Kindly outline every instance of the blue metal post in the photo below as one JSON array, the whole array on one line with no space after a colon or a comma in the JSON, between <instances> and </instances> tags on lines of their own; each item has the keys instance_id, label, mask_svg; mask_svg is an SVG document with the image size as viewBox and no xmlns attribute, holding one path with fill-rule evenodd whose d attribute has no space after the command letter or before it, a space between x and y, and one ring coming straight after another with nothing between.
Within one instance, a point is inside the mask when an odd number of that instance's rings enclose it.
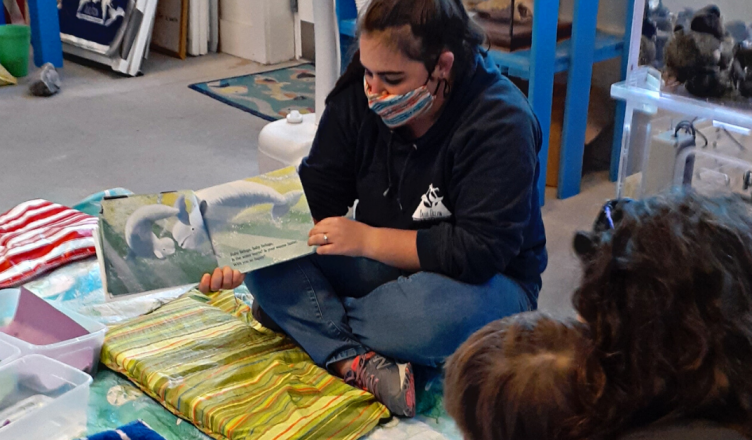
<instances>
[{"instance_id":1,"label":"blue metal post","mask_svg":"<svg viewBox=\"0 0 752 440\"><path fill-rule=\"evenodd\" d=\"M618 178L621 152L625 118L626 103L623 101L618 101L616 106L614 133L611 156L610 169L610 180L615 182ZM629 0L627 3L625 26L624 45L621 68L621 81L626 80L629 64L632 24L634 16L634 0Z\"/></svg>"},{"instance_id":2,"label":"blue metal post","mask_svg":"<svg viewBox=\"0 0 752 440\"><path fill-rule=\"evenodd\" d=\"M336 0L336 13L340 31L341 73L344 73L349 63L354 52L357 48L353 47L353 44L357 43L354 36L348 35L342 32L343 27L342 23L346 20L357 20L357 9L354 0Z\"/></svg>"},{"instance_id":3,"label":"blue metal post","mask_svg":"<svg viewBox=\"0 0 752 440\"><path fill-rule=\"evenodd\" d=\"M575 0L572 39L572 48L565 108L558 187L558 198L567 198L579 194L582 175L583 159L594 55L594 51L599 0Z\"/></svg>"},{"instance_id":4,"label":"blue metal post","mask_svg":"<svg viewBox=\"0 0 752 440\"><path fill-rule=\"evenodd\" d=\"M533 110L539 120L542 131L542 146L539 154L540 170L540 175L537 183L542 205L545 200L546 179L553 94L555 55L556 49L559 5L559 0L537 0L534 5L534 13L531 54L529 97Z\"/></svg>"},{"instance_id":5,"label":"blue metal post","mask_svg":"<svg viewBox=\"0 0 752 440\"><path fill-rule=\"evenodd\" d=\"M57 4L57 0L28 0L29 17L31 29L31 42L33 47L34 59L34 63L38 67L48 62L59 68L63 67L63 58Z\"/></svg>"}]
</instances>

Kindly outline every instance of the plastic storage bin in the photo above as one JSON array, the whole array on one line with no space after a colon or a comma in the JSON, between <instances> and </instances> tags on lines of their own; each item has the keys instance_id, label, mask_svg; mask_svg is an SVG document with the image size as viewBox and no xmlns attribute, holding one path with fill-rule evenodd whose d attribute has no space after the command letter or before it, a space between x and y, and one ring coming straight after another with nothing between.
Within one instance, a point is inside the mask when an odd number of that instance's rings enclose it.
<instances>
[{"instance_id":1,"label":"plastic storage bin","mask_svg":"<svg viewBox=\"0 0 752 440\"><path fill-rule=\"evenodd\" d=\"M106 326L83 316L70 312L64 313L22 287L19 291L15 289L0 291L0 342L6 342L20 349L21 355L40 354L60 361L95 376L106 330Z\"/></svg>"},{"instance_id":2,"label":"plastic storage bin","mask_svg":"<svg viewBox=\"0 0 752 440\"><path fill-rule=\"evenodd\" d=\"M0 366L3 366L12 361L20 357L20 349L12 345L2 341L0 341Z\"/></svg>"},{"instance_id":3,"label":"plastic storage bin","mask_svg":"<svg viewBox=\"0 0 752 440\"><path fill-rule=\"evenodd\" d=\"M752 109L727 103L721 103L694 98L682 93L661 91L660 73L651 69L641 68L631 74L629 81L612 85L612 96L626 101L626 112L617 191L619 197L638 198L651 195L675 186L690 186L702 193L735 192L749 198L752 194Z\"/></svg>"},{"instance_id":4,"label":"plastic storage bin","mask_svg":"<svg viewBox=\"0 0 752 440\"><path fill-rule=\"evenodd\" d=\"M624 128L618 168L618 196L640 197L652 194L667 187L679 185L691 186L702 192L733 191L749 196L749 183L745 177L752 159L749 142L752 125L752 97L747 96L747 84L739 75L739 67L750 70L744 50L752 44L752 11L748 0L726 0L716 3L723 21L711 19L717 11L707 9L695 17L696 12L713 3L706 0L635 0L633 8L627 81L612 85L611 95L624 102ZM702 64L702 68L684 69L693 62ZM682 121L689 121L698 132L694 134ZM712 50L712 57L702 51ZM703 136L709 137L707 147ZM693 56L702 52L704 56Z\"/></svg>"},{"instance_id":5,"label":"plastic storage bin","mask_svg":"<svg viewBox=\"0 0 752 440\"><path fill-rule=\"evenodd\" d=\"M32 355L23 357L7 364L0 364L0 440L31 440L72 439L84 434L86 429L88 398L92 379L89 375L55 360L39 355Z\"/></svg>"}]
</instances>

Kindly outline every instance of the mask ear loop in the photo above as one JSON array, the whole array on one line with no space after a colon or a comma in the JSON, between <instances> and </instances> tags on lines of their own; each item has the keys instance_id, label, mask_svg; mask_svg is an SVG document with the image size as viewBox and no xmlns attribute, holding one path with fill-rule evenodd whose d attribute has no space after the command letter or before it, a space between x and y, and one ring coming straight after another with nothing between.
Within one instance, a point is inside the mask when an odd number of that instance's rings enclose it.
<instances>
[{"instance_id":1,"label":"mask ear loop","mask_svg":"<svg viewBox=\"0 0 752 440\"><path fill-rule=\"evenodd\" d=\"M436 87L433 94L434 96L438 95L439 90L443 82L444 87L442 91L445 98L451 93L451 86L447 78L443 78L438 79ZM440 53L433 65L433 68L429 71L429 75L426 81L425 86L430 82L432 75L433 71L437 67L440 60L441 55Z\"/></svg>"}]
</instances>

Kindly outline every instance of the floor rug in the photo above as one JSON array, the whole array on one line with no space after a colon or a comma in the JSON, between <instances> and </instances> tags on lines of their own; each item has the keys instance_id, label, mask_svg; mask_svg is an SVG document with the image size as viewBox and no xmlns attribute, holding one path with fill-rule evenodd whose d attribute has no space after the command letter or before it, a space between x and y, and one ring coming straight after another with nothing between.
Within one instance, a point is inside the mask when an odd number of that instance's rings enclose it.
<instances>
[{"instance_id":1,"label":"floor rug","mask_svg":"<svg viewBox=\"0 0 752 440\"><path fill-rule=\"evenodd\" d=\"M313 64L303 64L297 66L259 73L200 83L192 84L190 88L215 99L269 121L273 121L283 118L292 110L298 110L301 114L314 113L315 85L315 70Z\"/></svg>"}]
</instances>

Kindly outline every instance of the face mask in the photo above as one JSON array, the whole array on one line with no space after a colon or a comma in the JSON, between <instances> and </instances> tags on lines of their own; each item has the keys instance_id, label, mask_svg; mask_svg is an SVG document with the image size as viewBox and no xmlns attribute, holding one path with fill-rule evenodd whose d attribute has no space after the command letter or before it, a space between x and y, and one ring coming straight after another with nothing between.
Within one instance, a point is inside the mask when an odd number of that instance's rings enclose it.
<instances>
[{"instance_id":1,"label":"face mask","mask_svg":"<svg viewBox=\"0 0 752 440\"><path fill-rule=\"evenodd\" d=\"M434 102L434 96L429 90L427 86L428 81L422 86L405 94L400 95L378 94L373 94L367 82L364 77L364 87L369 106L374 112L380 116L387 127L391 129L403 126L411 121L427 112L432 106Z\"/></svg>"}]
</instances>

